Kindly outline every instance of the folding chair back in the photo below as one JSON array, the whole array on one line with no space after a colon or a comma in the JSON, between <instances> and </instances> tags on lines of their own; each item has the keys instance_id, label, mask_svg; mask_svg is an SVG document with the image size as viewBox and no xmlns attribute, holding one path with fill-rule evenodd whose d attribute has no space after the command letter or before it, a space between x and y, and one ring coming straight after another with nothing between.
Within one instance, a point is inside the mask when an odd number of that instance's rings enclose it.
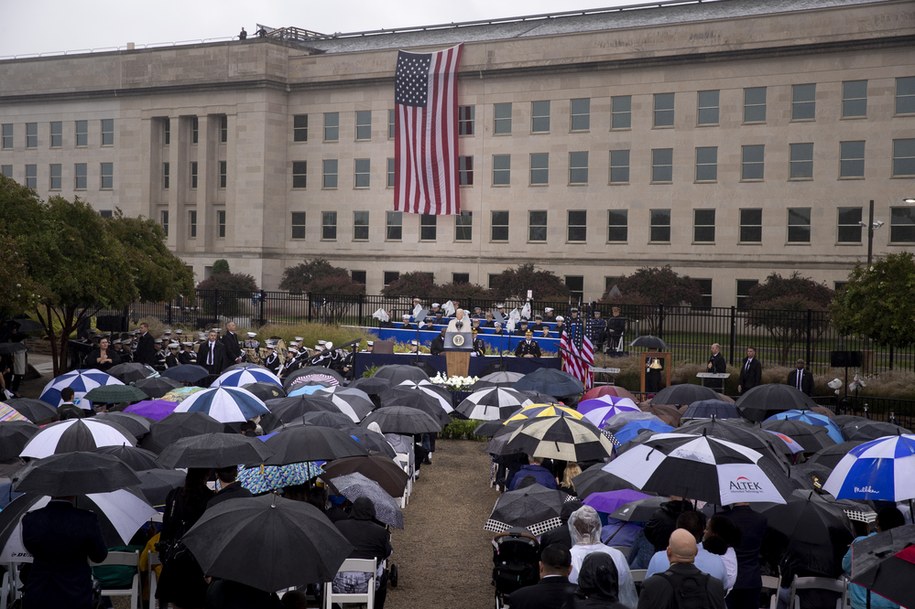
<instances>
[{"instance_id":1,"label":"folding chair back","mask_svg":"<svg viewBox=\"0 0 915 609\"><path fill-rule=\"evenodd\" d=\"M836 609L844 609L846 604L847 592L847 582L843 579L834 579L818 577L801 577L795 576L790 588L788 607L791 609L802 609L802 604L797 592L800 590L820 590L838 593L839 597L836 601Z\"/></svg>"},{"instance_id":2,"label":"folding chair back","mask_svg":"<svg viewBox=\"0 0 915 609\"><path fill-rule=\"evenodd\" d=\"M126 588L103 588L100 595L109 597L118 596L125 596L130 598L130 609L139 609L140 605L140 599L139 552L110 551L105 560L100 563L93 563L93 566L126 566L133 567L135 571L130 586Z\"/></svg>"},{"instance_id":3,"label":"folding chair back","mask_svg":"<svg viewBox=\"0 0 915 609\"><path fill-rule=\"evenodd\" d=\"M358 572L370 574L367 585L367 590L363 593L333 593L333 582L326 582L324 586L324 609L332 609L333 604L365 604L367 609L374 609L375 585L377 563L375 559L349 559L344 561L337 573L350 572Z\"/></svg>"}]
</instances>

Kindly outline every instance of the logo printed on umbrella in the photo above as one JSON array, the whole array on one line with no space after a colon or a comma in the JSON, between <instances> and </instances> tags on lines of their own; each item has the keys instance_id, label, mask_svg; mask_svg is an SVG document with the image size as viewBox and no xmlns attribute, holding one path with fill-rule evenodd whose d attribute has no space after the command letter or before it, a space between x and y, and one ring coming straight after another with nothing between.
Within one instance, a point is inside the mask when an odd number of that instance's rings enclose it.
<instances>
[{"instance_id":1,"label":"logo printed on umbrella","mask_svg":"<svg viewBox=\"0 0 915 609\"><path fill-rule=\"evenodd\" d=\"M864 493L878 495L881 493L879 491L870 485L867 485L863 487L854 486L854 493Z\"/></svg>"},{"instance_id":2,"label":"logo printed on umbrella","mask_svg":"<svg viewBox=\"0 0 915 609\"><path fill-rule=\"evenodd\" d=\"M754 482L745 476L740 476L728 484L731 491L735 491L755 493L761 493L763 490L758 482Z\"/></svg>"}]
</instances>

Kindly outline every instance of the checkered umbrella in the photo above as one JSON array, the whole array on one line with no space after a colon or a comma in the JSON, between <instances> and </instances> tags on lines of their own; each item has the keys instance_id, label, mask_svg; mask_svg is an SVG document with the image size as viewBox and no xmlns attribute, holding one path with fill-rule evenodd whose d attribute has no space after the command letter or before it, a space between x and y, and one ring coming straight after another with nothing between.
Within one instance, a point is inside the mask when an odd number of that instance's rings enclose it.
<instances>
[{"instance_id":1,"label":"checkered umbrella","mask_svg":"<svg viewBox=\"0 0 915 609\"><path fill-rule=\"evenodd\" d=\"M561 491L549 489L539 484L534 484L523 488L503 493L497 500L490 516L483 526L484 530L499 533L514 527L525 527L535 536L561 526L560 513L564 502L569 496Z\"/></svg>"},{"instance_id":2,"label":"checkered umbrella","mask_svg":"<svg viewBox=\"0 0 915 609\"><path fill-rule=\"evenodd\" d=\"M270 413L264 402L248 391L240 388L227 386L207 389L192 395L179 404L174 412L203 412L224 423L242 422Z\"/></svg>"},{"instance_id":3,"label":"checkered umbrella","mask_svg":"<svg viewBox=\"0 0 915 609\"><path fill-rule=\"evenodd\" d=\"M576 420L569 417L539 417L519 424L502 449L502 454L522 452L530 456L576 462L601 460L610 456L613 449L611 441L589 422Z\"/></svg>"},{"instance_id":4,"label":"checkered umbrella","mask_svg":"<svg viewBox=\"0 0 915 609\"><path fill-rule=\"evenodd\" d=\"M19 456L38 459L52 455L77 451L91 451L100 446L135 445L134 437L125 429L114 423L91 419L73 419L62 421L48 425L32 438L22 451Z\"/></svg>"},{"instance_id":5,"label":"checkered umbrella","mask_svg":"<svg viewBox=\"0 0 915 609\"><path fill-rule=\"evenodd\" d=\"M489 421L496 421L505 420L520 409L534 403L527 396L515 390L503 387L493 386L473 392L458 405L457 411L469 419Z\"/></svg>"},{"instance_id":6,"label":"checkered umbrella","mask_svg":"<svg viewBox=\"0 0 915 609\"><path fill-rule=\"evenodd\" d=\"M44 388L39 399L53 406L59 406L62 402L60 391L65 388L72 388L76 399L82 398L90 390L96 387L108 385L124 385L120 380L104 372L93 369L80 369L65 373L51 380Z\"/></svg>"}]
</instances>

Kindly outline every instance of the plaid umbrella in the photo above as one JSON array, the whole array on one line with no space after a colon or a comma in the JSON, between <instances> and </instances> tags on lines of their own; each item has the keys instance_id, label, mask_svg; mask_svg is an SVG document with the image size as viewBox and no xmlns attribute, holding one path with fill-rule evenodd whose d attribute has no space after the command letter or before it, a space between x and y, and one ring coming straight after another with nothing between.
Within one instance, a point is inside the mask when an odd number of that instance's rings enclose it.
<instances>
[{"instance_id":1,"label":"plaid umbrella","mask_svg":"<svg viewBox=\"0 0 915 609\"><path fill-rule=\"evenodd\" d=\"M545 532L558 527L562 524L560 517L562 506L569 496L561 491L549 489L539 484L534 484L527 487L503 493L497 500L489 517L483 526L484 530L498 533L506 531L513 527L526 527L533 535L540 535Z\"/></svg>"},{"instance_id":2,"label":"plaid umbrella","mask_svg":"<svg viewBox=\"0 0 915 609\"><path fill-rule=\"evenodd\" d=\"M179 402L174 402L162 400L145 400L131 405L125 408L124 412L138 415L154 421L159 421L173 413Z\"/></svg>"},{"instance_id":3,"label":"plaid umbrella","mask_svg":"<svg viewBox=\"0 0 915 609\"><path fill-rule=\"evenodd\" d=\"M160 398L164 401L179 403L194 394L205 390L204 388L198 387L182 387L169 391Z\"/></svg>"},{"instance_id":4,"label":"plaid umbrella","mask_svg":"<svg viewBox=\"0 0 915 609\"><path fill-rule=\"evenodd\" d=\"M247 421L263 415L269 412L263 401L244 389L226 386L207 389L192 395L179 404L175 412L203 412L224 423L241 422Z\"/></svg>"},{"instance_id":5,"label":"plaid umbrella","mask_svg":"<svg viewBox=\"0 0 915 609\"><path fill-rule=\"evenodd\" d=\"M520 409L533 403L527 396L516 390L505 387L494 386L475 391L465 398L457 407L457 411L469 419L488 421L501 421L508 418Z\"/></svg>"},{"instance_id":6,"label":"plaid umbrella","mask_svg":"<svg viewBox=\"0 0 915 609\"><path fill-rule=\"evenodd\" d=\"M288 486L301 485L324 473L318 462L302 462L283 465L266 465L240 468L238 478L242 486L256 495L281 489Z\"/></svg>"},{"instance_id":7,"label":"plaid umbrella","mask_svg":"<svg viewBox=\"0 0 915 609\"><path fill-rule=\"evenodd\" d=\"M915 434L892 436L870 441L853 448L839 462L823 486L824 490L838 498L892 501L896 502L915 498Z\"/></svg>"},{"instance_id":8,"label":"plaid umbrella","mask_svg":"<svg viewBox=\"0 0 915 609\"><path fill-rule=\"evenodd\" d=\"M79 369L61 375L51 380L44 388L39 399L53 406L58 406L63 402L59 392L66 387L73 389L75 398L82 398L91 389L105 385L124 385L121 381L107 373L92 369Z\"/></svg>"},{"instance_id":9,"label":"plaid umbrella","mask_svg":"<svg viewBox=\"0 0 915 609\"><path fill-rule=\"evenodd\" d=\"M404 528L403 512L393 497L384 490L379 484L360 473L357 472L329 479L329 483L342 495L352 502L361 497L367 497L375 507L376 519L383 523L400 529Z\"/></svg>"},{"instance_id":10,"label":"plaid umbrella","mask_svg":"<svg viewBox=\"0 0 915 609\"><path fill-rule=\"evenodd\" d=\"M84 398L92 402L107 404L132 403L146 399L149 397L145 392L135 386L118 384L120 385L109 385L96 387L86 392Z\"/></svg>"},{"instance_id":11,"label":"plaid umbrella","mask_svg":"<svg viewBox=\"0 0 915 609\"><path fill-rule=\"evenodd\" d=\"M24 422L29 422L29 419L11 406L0 402L0 423L17 421Z\"/></svg>"},{"instance_id":12,"label":"plaid umbrella","mask_svg":"<svg viewBox=\"0 0 915 609\"><path fill-rule=\"evenodd\" d=\"M225 371L211 383L210 387L218 387L222 386L237 387L241 387L246 384L262 382L274 384L281 388L283 384L277 376L269 370L265 368L255 367L248 367L248 368Z\"/></svg>"},{"instance_id":13,"label":"plaid umbrella","mask_svg":"<svg viewBox=\"0 0 915 609\"><path fill-rule=\"evenodd\" d=\"M19 456L38 459L52 455L77 451L90 451L100 446L119 445L134 445L135 441L131 433L116 424L93 419L71 419L48 425L32 438L22 451Z\"/></svg>"},{"instance_id":14,"label":"plaid umbrella","mask_svg":"<svg viewBox=\"0 0 915 609\"><path fill-rule=\"evenodd\" d=\"M510 437L502 450L502 454L521 452L534 457L549 458L577 462L600 460L611 456L613 444L595 427L586 421L579 421L569 417L539 417L519 424Z\"/></svg>"}]
</instances>

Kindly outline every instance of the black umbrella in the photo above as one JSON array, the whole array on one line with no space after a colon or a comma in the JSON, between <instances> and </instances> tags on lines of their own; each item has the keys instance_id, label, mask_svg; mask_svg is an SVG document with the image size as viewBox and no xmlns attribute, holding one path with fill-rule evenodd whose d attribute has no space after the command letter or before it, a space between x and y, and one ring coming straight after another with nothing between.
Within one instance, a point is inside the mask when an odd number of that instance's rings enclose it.
<instances>
[{"instance_id":1,"label":"black umbrella","mask_svg":"<svg viewBox=\"0 0 915 609\"><path fill-rule=\"evenodd\" d=\"M850 423L855 422L864 422L870 420L865 417L860 416L856 415L851 415L845 414L843 415L834 415L832 418L833 422L841 428Z\"/></svg>"},{"instance_id":2,"label":"black umbrella","mask_svg":"<svg viewBox=\"0 0 915 609\"><path fill-rule=\"evenodd\" d=\"M224 425L212 417L202 412L187 412L185 413L174 413L151 425L150 431L140 443L142 447L158 453L181 438L189 437L207 433L215 433L223 431Z\"/></svg>"},{"instance_id":3,"label":"black umbrella","mask_svg":"<svg viewBox=\"0 0 915 609\"><path fill-rule=\"evenodd\" d=\"M434 418L443 426L450 422L450 418L436 398L425 393L407 388L396 387L380 395L382 409L394 406L406 407L419 410Z\"/></svg>"},{"instance_id":4,"label":"black umbrella","mask_svg":"<svg viewBox=\"0 0 915 609\"><path fill-rule=\"evenodd\" d=\"M302 395L268 400L264 403L271 412L262 416L260 424L264 430L268 432L286 424L299 420L303 414L311 412L322 412L339 413L339 410L327 396L313 395Z\"/></svg>"},{"instance_id":5,"label":"black umbrella","mask_svg":"<svg viewBox=\"0 0 915 609\"><path fill-rule=\"evenodd\" d=\"M368 451L345 432L338 429L313 425L303 425L286 429L269 438L265 443L273 454L266 462L267 465L283 465L308 461L331 460L343 457L366 455Z\"/></svg>"},{"instance_id":6,"label":"black umbrella","mask_svg":"<svg viewBox=\"0 0 915 609\"><path fill-rule=\"evenodd\" d=\"M807 462L822 465L832 470L845 455L854 447L864 443L864 440L855 440L827 446L819 450L808 458Z\"/></svg>"},{"instance_id":7,"label":"black umbrella","mask_svg":"<svg viewBox=\"0 0 915 609\"><path fill-rule=\"evenodd\" d=\"M424 380L429 380L429 376L420 368L416 366L399 364L392 364L379 367L374 376L378 378L388 379L391 385L396 385L405 380L417 382Z\"/></svg>"},{"instance_id":8,"label":"black umbrella","mask_svg":"<svg viewBox=\"0 0 915 609\"><path fill-rule=\"evenodd\" d=\"M166 377L153 377L134 381L133 385L143 391L152 398L160 398L169 392L182 386L182 382Z\"/></svg>"},{"instance_id":9,"label":"black umbrella","mask_svg":"<svg viewBox=\"0 0 915 609\"><path fill-rule=\"evenodd\" d=\"M318 384L326 386L339 385L344 382L343 376L334 370L329 368L318 366L306 366L291 373L286 377L283 383L284 389L288 392L303 385L314 384Z\"/></svg>"},{"instance_id":10,"label":"black umbrella","mask_svg":"<svg viewBox=\"0 0 915 609\"><path fill-rule=\"evenodd\" d=\"M264 382L256 382L245 385L242 387L252 393L259 398L264 401L271 399L282 398L286 396L286 392L274 383Z\"/></svg>"},{"instance_id":11,"label":"black umbrella","mask_svg":"<svg viewBox=\"0 0 915 609\"><path fill-rule=\"evenodd\" d=\"M27 346L20 342L0 342L0 355L7 355L16 353L27 350Z\"/></svg>"},{"instance_id":12,"label":"black umbrella","mask_svg":"<svg viewBox=\"0 0 915 609\"><path fill-rule=\"evenodd\" d=\"M169 368L161 373L162 377L173 379L185 383L194 383L206 377L210 374L204 367L194 364L182 364L175 367Z\"/></svg>"},{"instance_id":13,"label":"black umbrella","mask_svg":"<svg viewBox=\"0 0 915 609\"><path fill-rule=\"evenodd\" d=\"M33 437L20 454L20 456L34 458L41 458L56 454L79 451L90 451L99 446L128 444L134 446L135 440L130 432L114 423L98 420L94 417L81 419L71 419L50 424L44 427Z\"/></svg>"},{"instance_id":14,"label":"black umbrella","mask_svg":"<svg viewBox=\"0 0 915 609\"><path fill-rule=\"evenodd\" d=\"M836 445L826 432L826 428L812 425L801 421L784 419L766 421L762 423L762 429L774 431L789 436L803 447L805 453L812 453L828 446Z\"/></svg>"},{"instance_id":15,"label":"black umbrella","mask_svg":"<svg viewBox=\"0 0 915 609\"><path fill-rule=\"evenodd\" d=\"M114 365L106 372L126 384L140 380L158 376L157 371L149 365L136 362L128 362Z\"/></svg>"},{"instance_id":16,"label":"black umbrella","mask_svg":"<svg viewBox=\"0 0 915 609\"><path fill-rule=\"evenodd\" d=\"M791 385L776 383L770 383L757 386L748 390L737 400L736 405L742 416L752 421L761 421L774 413L795 409L810 409L818 405L811 398Z\"/></svg>"},{"instance_id":17,"label":"black umbrella","mask_svg":"<svg viewBox=\"0 0 915 609\"><path fill-rule=\"evenodd\" d=\"M715 418L724 419L737 418L740 416L734 403L729 402L716 398L699 400L691 403L682 414L682 419L709 418Z\"/></svg>"},{"instance_id":18,"label":"black umbrella","mask_svg":"<svg viewBox=\"0 0 915 609\"><path fill-rule=\"evenodd\" d=\"M523 390L513 387L517 391L518 391L530 399L534 404L551 404L561 402L553 395L548 394L535 390Z\"/></svg>"},{"instance_id":19,"label":"black umbrella","mask_svg":"<svg viewBox=\"0 0 915 609\"><path fill-rule=\"evenodd\" d=\"M156 461L157 455L151 451L142 448L123 445L121 446L106 446L97 448L92 452L109 455L116 457L135 472L145 470L154 469L159 467Z\"/></svg>"},{"instance_id":20,"label":"black umbrella","mask_svg":"<svg viewBox=\"0 0 915 609\"><path fill-rule=\"evenodd\" d=\"M603 463L599 463L590 466L572 480L575 489L580 499L582 499L595 492L635 488L632 484L610 473L603 470Z\"/></svg>"},{"instance_id":21,"label":"black umbrella","mask_svg":"<svg viewBox=\"0 0 915 609\"><path fill-rule=\"evenodd\" d=\"M895 424L887 422L868 420L852 422L841 426L842 433L847 440L856 440L867 441L877 439L881 437L894 435L911 434L910 430Z\"/></svg>"},{"instance_id":22,"label":"black umbrella","mask_svg":"<svg viewBox=\"0 0 915 609\"><path fill-rule=\"evenodd\" d=\"M238 582L270 592L290 587L332 580L345 559L351 554L353 547L320 510L305 502L289 500L272 494L259 497L240 498L222 502L210 508L184 536L182 540L197 560L205 574Z\"/></svg>"},{"instance_id":23,"label":"black umbrella","mask_svg":"<svg viewBox=\"0 0 915 609\"><path fill-rule=\"evenodd\" d=\"M701 400L712 400L717 399L717 395L715 391L707 387L693 384L678 384L664 388L655 395L651 402L653 404L686 405Z\"/></svg>"},{"instance_id":24,"label":"black umbrella","mask_svg":"<svg viewBox=\"0 0 915 609\"><path fill-rule=\"evenodd\" d=\"M31 333L45 330L44 326L39 322L26 317L18 317L11 320L9 320L15 324L15 332L22 333Z\"/></svg>"},{"instance_id":25,"label":"black umbrella","mask_svg":"<svg viewBox=\"0 0 915 609\"><path fill-rule=\"evenodd\" d=\"M19 454L32 437L39 432L39 427L33 423L28 421L5 421L0 424L0 461L6 461L12 459L17 459Z\"/></svg>"},{"instance_id":26,"label":"black umbrella","mask_svg":"<svg viewBox=\"0 0 915 609\"><path fill-rule=\"evenodd\" d=\"M443 426L440 422L428 414L416 408L404 406L388 406L370 413L359 425L366 428L373 422L377 422L383 433L396 433L409 435L440 432Z\"/></svg>"},{"instance_id":27,"label":"black umbrella","mask_svg":"<svg viewBox=\"0 0 915 609\"><path fill-rule=\"evenodd\" d=\"M374 376L372 377L364 377L356 379L350 383L349 387L357 388L365 392L370 395L378 395L391 387L391 380L387 378Z\"/></svg>"},{"instance_id":28,"label":"black umbrella","mask_svg":"<svg viewBox=\"0 0 915 609\"><path fill-rule=\"evenodd\" d=\"M59 414L58 409L41 400L29 398L14 398L4 402L18 412L34 423L41 425L49 422L58 420Z\"/></svg>"},{"instance_id":29,"label":"black umbrella","mask_svg":"<svg viewBox=\"0 0 915 609\"><path fill-rule=\"evenodd\" d=\"M136 487L144 496L151 505L160 506L165 504L168 493L172 490L181 487L185 484L186 475L184 471L177 470L158 468L138 471L136 473L140 480L140 484Z\"/></svg>"},{"instance_id":30,"label":"black umbrella","mask_svg":"<svg viewBox=\"0 0 915 609\"><path fill-rule=\"evenodd\" d=\"M351 473L358 472L375 481L389 494L393 497L399 497L403 495L409 478L408 474L390 458L381 456L369 455L341 458L325 464L322 478L329 479Z\"/></svg>"},{"instance_id":31,"label":"black umbrella","mask_svg":"<svg viewBox=\"0 0 915 609\"><path fill-rule=\"evenodd\" d=\"M670 501L669 497L650 497L638 500L622 505L609 516L618 520L629 522L648 522L663 503Z\"/></svg>"},{"instance_id":32,"label":"black umbrella","mask_svg":"<svg viewBox=\"0 0 915 609\"><path fill-rule=\"evenodd\" d=\"M806 462L804 463L790 466L789 475L790 482L798 489L803 490L821 490L822 486L829 477L831 470L825 466L817 463Z\"/></svg>"},{"instance_id":33,"label":"black umbrella","mask_svg":"<svg viewBox=\"0 0 915 609\"><path fill-rule=\"evenodd\" d=\"M236 465L257 465L265 463L273 452L265 443L257 439L238 434L216 433L209 433L200 435L182 438L164 448L158 458L159 465L166 468L186 467L203 468L221 468Z\"/></svg>"},{"instance_id":34,"label":"black umbrella","mask_svg":"<svg viewBox=\"0 0 915 609\"><path fill-rule=\"evenodd\" d=\"M721 420L716 419L696 420L688 422L677 429L678 432L696 434L702 434L740 444L745 447L760 451L774 458L779 462L783 462L783 451L777 443L781 443L780 439L766 432L760 428L745 426L730 419Z\"/></svg>"},{"instance_id":35,"label":"black umbrella","mask_svg":"<svg viewBox=\"0 0 915 609\"><path fill-rule=\"evenodd\" d=\"M346 415L340 412L320 411L314 412L306 412L296 419L285 425L287 426L300 425L315 425L340 429L348 429L354 426L353 421Z\"/></svg>"},{"instance_id":36,"label":"black umbrella","mask_svg":"<svg viewBox=\"0 0 915 609\"><path fill-rule=\"evenodd\" d=\"M109 423L115 423L125 429L138 439L150 432L151 424L149 420L139 415L123 412L109 412L107 413L100 413L96 415L97 420Z\"/></svg>"},{"instance_id":37,"label":"black umbrella","mask_svg":"<svg viewBox=\"0 0 915 609\"><path fill-rule=\"evenodd\" d=\"M652 350L661 351L667 351L668 347L666 343L661 338L651 335L644 335L636 338L630 344L631 347L640 347Z\"/></svg>"},{"instance_id":38,"label":"black umbrella","mask_svg":"<svg viewBox=\"0 0 915 609\"><path fill-rule=\"evenodd\" d=\"M888 530L858 541L852 545L851 568L851 581L867 588L903 606L915 607L915 587L913 583L915 572L915 525L905 525Z\"/></svg>"},{"instance_id":39,"label":"black umbrella","mask_svg":"<svg viewBox=\"0 0 915 609\"><path fill-rule=\"evenodd\" d=\"M557 396L570 396L580 394L585 390L581 381L558 369L542 367L526 375L514 384L514 388L520 391L534 391Z\"/></svg>"},{"instance_id":40,"label":"black umbrella","mask_svg":"<svg viewBox=\"0 0 915 609\"><path fill-rule=\"evenodd\" d=\"M549 489L536 483L523 488L503 493L497 500L490 515L483 528L488 531L503 532L513 527L525 527L533 534L537 535L562 525L560 517L562 506L568 495L555 489Z\"/></svg>"},{"instance_id":41,"label":"black umbrella","mask_svg":"<svg viewBox=\"0 0 915 609\"><path fill-rule=\"evenodd\" d=\"M53 455L36 461L19 472L18 481L14 485L14 490L53 496L65 496L107 492L139 484L139 479L129 467L114 456L78 451L64 454Z\"/></svg>"},{"instance_id":42,"label":"black umbrella","mask_svg":"<svg viewBox=\"0 0 915 609\"><path fill-rule=\"evenodd\" d=\"M825 550L825 558L830 559L833 553L833 544L845 548L854 538L854 528L844 511L844 507L810 490L795 490L789 495L787 504L779 504L760 510L767 516L768 527L782 534L792 541L823 546Z\"/></svg>"},{"instance_id":43,"label":"black umbrella","mask_svg":"<svg viewBox=\"0 0 915 609\"><path fill-rule=\"evenodd\" d=\"M381 454L393 459L395 458L397 453L391 445L382 434L360 427L352 425L343 430L355 439L371 454Z\"/></svg>"}]
</instances>

